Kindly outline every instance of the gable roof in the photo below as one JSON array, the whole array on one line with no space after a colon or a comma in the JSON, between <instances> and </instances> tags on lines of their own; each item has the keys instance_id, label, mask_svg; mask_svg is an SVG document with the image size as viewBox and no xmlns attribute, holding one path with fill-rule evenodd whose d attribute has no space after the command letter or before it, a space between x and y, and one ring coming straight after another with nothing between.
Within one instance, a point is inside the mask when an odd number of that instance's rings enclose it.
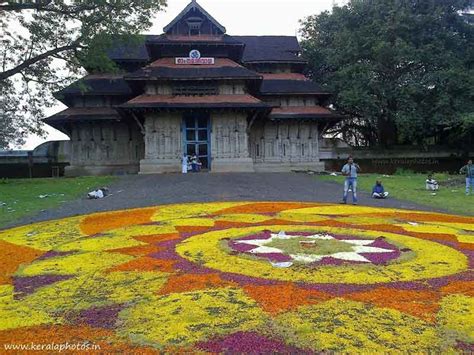
<instances>
[{"instance_id":1,"label":"gable roof","mask_svg":"<svg viewBox=\"0 0 474 355\"><path fill-rule=\"evenodd\" d=\"M140 42L135 43L129 42L121 43L120 41L115 45L111 48L107 50L107 55L111 60L118 61L131 61L148 62L149 58L148 52L146 46L146 42L153 39L159 36L153 35L142 35L144 40Z\"/></svg>"},{"instance_id":2,"label":"gable roof","mask_svg":"<svg viewBox=\"0 0 474 355\"><path fill-rule=\"evenodd\" d=\"M181 80L204 79L212 80L219 79L237 79L260 80L261 76L257 73L248 69L229 59L225 58L215 58L215 65L192 65L186 66L180 65L176 65L174 58L161 58L149 65L125 76L125 80L137 80L141 81L152 80Z\"/></svg>"},{"instance_id":3,"label":"gable roof","mask_svg":"<svg viewBox=\"0 0 474 355\"><path fill-rule=\"evenodd\" d=\"M57 97L68 95L122 95L126 96L132 93L126 82L123 78L123 74L97 74L95 75L88 75L54 94Z\"/></svg>"},{"instance_id":4,"label":"gable roof","mask_svg":"<svg viewBox=\"0 0 474 355\"><path fill-rule=\"evenodd\" d=\"M272 80L264 79L261 84L260 91L262 95L270 95L293 94L323 94L328 95L328 92L319 85L309 80Z\"/></svg>"},{"instance_id":5,"label":"gable roof","mask_svg":"<svg viewBox=\"0 0 474 355\"><path fill-rule=\"evenodd\" d=\"M226 28L219 23L203 8L195 1L197 0L192 0L186 7L186 8L181 11L168 25L163 28L163 31L166 33L190 11L193 9L198 9L203 15L207 17L209 21L215 25L222 33L226 32Z\"/></svg>"},{"instance_id":6,"label":"gable roof","mask_svg":"<svg viewBox=\"0 0 474 355\"><path fill-rule=\"evenodd\" d=\"M266 63L264 62L298 63L305 64L306 60L297 55L301 52L301 48L295 36L231 36L227 35L210 37L205 35L203 38L196 36L192 38L186 37L172 36L164 34L160 35L146 35L144 42L136 45L130 44L119 44L108 51L109 58L115 61L136 61L145 62L149 61L149 55L146 46L149 44L167 45L165 44L192 44L207 43L215 45L219 44L232 45L245 45L243 52L242 61L245 63Z\"/></svg>"},{"instance_id":7,"label":"gable roof","mask_svg":"<svg viewBox=\"0 0 474 355\"><path fill-rule=\"evenodd\" d=\"M287 62L306 63L306 61L298 55L301 51L301 48L296 37L294 36L232 36L237 40L242 41L245 45L242 61L245 62Z\"/></svg>"},{"instance_id":8,"label":"gable roof","mask_svg":"<svg viewBox=\"0 0 474 355\"><path fill-rule=\"evenodd\" d=\"M186 96L182 95L178 96L168 95L149 95L143 94L119 106L119 108L126 109L142 109L146 108L167 109L197 108L201 109L220 108L237 108L268 109L269 105L254 97L248 94L220 95Z\"/></svg>"}]
</instances>

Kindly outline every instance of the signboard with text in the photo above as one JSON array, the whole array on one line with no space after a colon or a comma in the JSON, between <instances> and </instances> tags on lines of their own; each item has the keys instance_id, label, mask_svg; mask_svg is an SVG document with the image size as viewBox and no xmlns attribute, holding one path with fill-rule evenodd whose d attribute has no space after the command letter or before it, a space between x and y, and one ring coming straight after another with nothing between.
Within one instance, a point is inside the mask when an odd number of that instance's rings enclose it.
<instances>
[{"instance_id":1,"label":"signboard with text","mask_svg":"<svg viewBox=\"0 0 474 355\"><path fill-rule=\"evenodd\" d=\"M181 57L175 58L175 64L180 65L214 65L215 63L215 58L205 58L201 57L201 53L197 50L191 50L189 54L189 57Z\"/></svg>"}]
</instances>

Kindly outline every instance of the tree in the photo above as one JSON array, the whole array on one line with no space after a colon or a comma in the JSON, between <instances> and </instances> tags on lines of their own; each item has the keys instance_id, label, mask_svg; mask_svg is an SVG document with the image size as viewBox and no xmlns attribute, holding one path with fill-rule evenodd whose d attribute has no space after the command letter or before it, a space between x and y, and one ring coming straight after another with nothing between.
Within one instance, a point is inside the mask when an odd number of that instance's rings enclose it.
<instances>
[{"instance_id":1,"label":"tree","mask_svg":"<svg viewBox=\"0 0 474 355\"><path fill-rule=\"evenodd\" d=\"M35 1L0 1L0 68L0 148L23 143L26 136L30 134L39 134L43 132L41 123L45 108L55 104L51 93L70 83L84 73L84 67L90 71L111 72L119 70L106 55L107 50L118 41L127 42L140 41L139 33L149 28L154 14L166 6L166 0L96 0L92 1L66 0L37 0Z\"/></svg>"},{"instance_id":2,"label":"tree","mask_svg":"<svg viewBox=\"0 0 474 355\"><path fill-rule=\"evenodd\" d=\"M348 141L365 145L390 145L400 143L424 144L428 137L445 142L455 139L459 142L462 137L471 139L474 134L474 26L461 12L473 5L471 0L350 0L347 5L333 8L332 12L326 12L306 18L302 23L303 49L310 65L310 75L334 93L333 102L334 107L351 118L338 126L338 130Z\"/></svg>"}]
</instances>

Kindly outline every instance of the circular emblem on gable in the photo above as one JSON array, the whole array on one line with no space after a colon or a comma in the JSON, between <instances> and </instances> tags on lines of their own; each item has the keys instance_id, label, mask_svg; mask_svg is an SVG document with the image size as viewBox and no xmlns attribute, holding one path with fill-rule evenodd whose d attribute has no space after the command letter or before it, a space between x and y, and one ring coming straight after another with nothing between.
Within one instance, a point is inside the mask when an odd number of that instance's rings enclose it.
<instances>
[{"instance_id":1,"label":"circular emblem on gable","mask_svg":"<svg viewBox=\"0 0 474 355\"><path fill-rule=\"evenodd\" d=\"M191 50L189 54L189 57L193 59L199 59L201 57L201 53L197 50Z\"/></svg>"}]
</instances>

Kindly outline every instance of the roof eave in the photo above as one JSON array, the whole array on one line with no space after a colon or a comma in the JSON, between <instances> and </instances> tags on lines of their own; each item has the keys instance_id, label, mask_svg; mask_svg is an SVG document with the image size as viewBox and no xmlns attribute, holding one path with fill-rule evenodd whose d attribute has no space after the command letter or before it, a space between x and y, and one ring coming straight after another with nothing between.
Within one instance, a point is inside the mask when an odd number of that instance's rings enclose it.
<instances>
[{"instance_id":1,"label":"roof eave","mask_svg":"<svg viewBox=\"0 0 474 355\"><path fill-rule=\"evenodd\" d=\"M332 95L331 93L325 92L261 92L260 95L263 96L276 96L295 95Z\"/></svg>"}]
</instances>

